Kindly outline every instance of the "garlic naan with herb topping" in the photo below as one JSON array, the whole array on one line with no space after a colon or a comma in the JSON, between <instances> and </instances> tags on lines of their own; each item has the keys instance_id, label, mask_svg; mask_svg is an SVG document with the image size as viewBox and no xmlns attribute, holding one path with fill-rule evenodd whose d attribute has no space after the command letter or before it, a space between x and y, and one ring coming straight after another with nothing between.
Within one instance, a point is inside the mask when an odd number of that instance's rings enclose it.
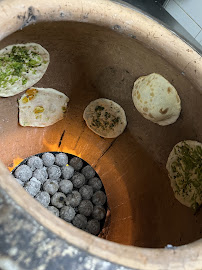
<instances>
[{"instance_id":1,"label":"garlic naan with herb topping","mask_svg":"<svg viewBox=\"0 0 202 270\"><path fill-rule=\"evenodd\" d=\"M40 80L43 76L46 71L50 61L49 53L41 45L34 43L29 43L23 44L10 45L0 50L0 97L6 97L13 96L23 91L32 86Z\"/></svg>"},{"instance_id":2,"label":"garlic naan with herb topping","mask_svg":"<svg viewBox=\"0 0 202 270\"><path fill-rule=\"evenodd\" d=\"M21 126L25 126L42 127L49 126L57 122L63 118L67 108L67 103L69 102L69 98L64 94L54 89L50 88L29 88L22 96L19 101L19 122Z\"/></svg>"},{"instance_id":3,"label":"garlic naan with herb topping","mask_svg":"<svg viewBox=\"0 0 202 270\"><path fill-rule=\"evenodd\" d=\"M176 90L173 85L172 85L162 76L160 74L152 73L152 74L138 78L134 83L132 94L132 98L135 106L137 110L141 113L143 117L159 125L163 126L171 124L175 122L180 115L181 107L181 103L180 98Z\"/></svg>"},{"instance_id":4,"label":"garlic naan with herb topping","mask_svg":"<svg viewBox=\"0 0 202 270\"><path fill-rule=\"evenodd\" d=\"M124 130L127 124L125 112L121 106L113 101L108 99L101 98L90 102L90 103L86 108L83 114L83 117L86 122L87 126L95 133L102 137L109 138L114 138L119 136Z\"/></svg>"},{"instance_id":5,"label":"garlic naan with herb topping","mask_svg":"<svg viewBox=\"0 0 202 270\"><path fill-rule=\"evenodd\" d=\"M195 141L188 140L186 141L182 141L175 145L168 158L166 166L170 180L171 180L171 186L174 192L176 199L184 205L193 208L195 211L202 203L202 143Z\"/></svg>"}]
</instances>

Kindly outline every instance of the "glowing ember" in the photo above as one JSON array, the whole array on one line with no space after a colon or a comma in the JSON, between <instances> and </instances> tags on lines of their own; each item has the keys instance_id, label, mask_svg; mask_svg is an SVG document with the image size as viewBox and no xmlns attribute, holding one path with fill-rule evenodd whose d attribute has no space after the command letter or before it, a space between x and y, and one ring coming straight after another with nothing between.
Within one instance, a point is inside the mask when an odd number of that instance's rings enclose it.
<instances>
[{"instance_id":1,"label":"glowing ember","mask_svg":"<svg viewBox=\"0 0 202 270\"><path fill-rule=\"evenodd\" d=\"M79 153L65 145L60 145L62 146L58 147L58 143L52 144L48 143L43 137L43 145L48 149L45 151L49 152L47 151L55 152L53 151L59 152L63 152L71 154L76 156L82 158L81 155L81 153Z\"/></svg>"},{"instance_id":2,"label":"glowing ember","mask_svg":"<svg viewBox=\"0 0 202 270\"><path fill-rule=\"evenodd\" d=\"M19 157L18 157L14 159L12 164L13 165L8 167L9 171L11 171L18 165L23 161L23 159Z\"/></svg>"},{"instance_id":3,"label":"glowing ember","mask_svg":"<svg viewBox=\"0 0 202 270\"><path fill-rule=\"evenodd\" d=\"M59 148L57 143L53 144L48 143L44 138L43 140L43 144L46 148L46 152L52 151L52 152L56 151L57 152L65 152L76 156L81 158L81 154L76 152L76 151L71 149L66 146L60 146ZM23 161L23 159L19 157L18 157L14 159L12 165L10 166L8 166L9 171L11 171L18 165Z\"/></svg>"}]
</instances>

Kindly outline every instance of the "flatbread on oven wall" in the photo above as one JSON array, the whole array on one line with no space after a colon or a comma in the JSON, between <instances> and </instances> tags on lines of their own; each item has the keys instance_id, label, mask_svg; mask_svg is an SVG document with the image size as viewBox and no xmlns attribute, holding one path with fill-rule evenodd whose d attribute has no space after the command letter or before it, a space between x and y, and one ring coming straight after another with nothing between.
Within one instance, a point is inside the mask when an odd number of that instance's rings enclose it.
<instances>
[{"instance_id":1,"label":"flatbread on oven wall","mask_svg":"<svg viewBox=\"0 0 202 270\"><path fill-rule=\"evenodd\" d=\"M52 125L57 122L63 118L67 108L67 103L69 102L69 98L64 94L54 89L50 88L29 88L22 96L18 102L19 104L19 122L21 126L43 127Z\"/></svg>"},{"instance_id":2,"label":"flatbread on oven wall","mask_svg":"<svg viewBox=\"0 0 202 270\"><path fill-rule=\"evenodd\" d=\"M179 96L176 90L173 85L172 85L162 76L160 74L152 73L152 74L138 78L134 83L134 86L132 92L132 97L134 104L136 108L141 114L145 118L159 125L163 126L171 124L175 122L178 118L180 114L181 108L181 101Z\"/></svg>"},{"instance_id":3,"label":"flatbread on oven wall","mask_svg":"<svg viewBox=\"0 0 202 270\"><path fill-rule=\"evenodd\" d=\"M102 98L92 101L85 109L83 115L83 117L88 127L95 133L102 137L109 138L114 138L119 136L124 130L127 124L126 116L124 111L122 107L118 104L111 100L103 98Z\"/></svg>"},{"instance_id":4,"label":"flatbread on oven wall","mask_svg":"<svg viewBox=\"0 0 202 270\"><path fill-rule=\"evenodd\" d=\"M176 199L184 205L191 208L196 209L202 204L202 143L195 141L188 140L177 143L172 150L168 158L166 166L171 183L171 186L174 192Z\"/></svg>"},{"instance_id":5,"label":"flatbread on oven wall","mask_svg":"<svg viewBox=\"0 0 202 270\"><path fill-rule=\"evenodd\" d=\"M46 71L50 61L50 59L48 51L40 45L35 43L28 43L26 44L22 44L10 45L0 50L0 97L6 97L13 96L27 89L32 86L40 80L43 76Z\"/></svg>"}]
</instances>

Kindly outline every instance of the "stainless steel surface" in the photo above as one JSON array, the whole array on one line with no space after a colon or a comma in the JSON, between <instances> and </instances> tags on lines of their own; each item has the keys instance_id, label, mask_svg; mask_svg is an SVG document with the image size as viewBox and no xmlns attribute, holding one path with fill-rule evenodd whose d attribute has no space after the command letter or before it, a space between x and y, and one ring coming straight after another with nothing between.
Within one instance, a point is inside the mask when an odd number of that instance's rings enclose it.
<instances>
[{"instance_id":1,"label":"stainless steel surface","mask_svg":"<svg viewBox=\"0 0 202 270\"><path fill-rule=\"evenodd\" d=\"M132 8L144 13L145 14L154 19L176 34L177 35L192 47L201 55L202 55L202 47L185 29L167 12L157 0L122 0L124 1L118 0L114 0L114 2L118 2L123 5Z\"/></svg>"}]
</instances>

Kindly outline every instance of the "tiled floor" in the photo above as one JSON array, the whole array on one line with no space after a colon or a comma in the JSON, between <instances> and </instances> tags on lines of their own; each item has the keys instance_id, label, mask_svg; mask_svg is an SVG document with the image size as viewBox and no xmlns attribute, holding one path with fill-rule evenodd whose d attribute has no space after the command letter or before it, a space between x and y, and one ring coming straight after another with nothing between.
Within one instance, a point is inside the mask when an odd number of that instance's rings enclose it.
<instances>
[{"instance_id":1,"label":"tiled floor","mask_svg":"<svg viewBox=\"0 0 202 270\"><path fill-rule=\"evenodd\" d=\"M202 45L202 0L167 0L164 5L164 7L172 17L173 16L198 42Z\"/></svg>"}]
</instances>

